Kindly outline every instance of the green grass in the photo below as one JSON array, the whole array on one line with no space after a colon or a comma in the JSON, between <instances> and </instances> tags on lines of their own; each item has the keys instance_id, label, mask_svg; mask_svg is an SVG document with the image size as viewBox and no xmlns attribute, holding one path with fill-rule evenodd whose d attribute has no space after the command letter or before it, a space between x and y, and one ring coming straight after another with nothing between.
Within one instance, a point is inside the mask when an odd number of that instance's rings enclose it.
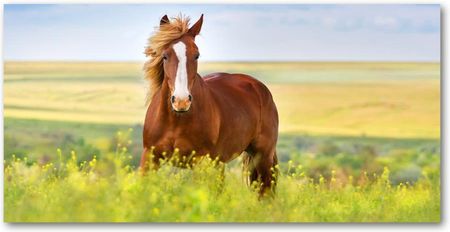
<instances>
[{"instance_id":1,"label":"green grass","mask_svg":"<svg viewBox=\"0 0 450 232\"><path fill-rule=\"evenodd\" d=\"M398 177L391 181L406 180L413 181L421 175L421 170L431 167L438 169L439 164L440 144L439 140L427 138L400 138L353 136L318 136L314 135L281 133L277 146L277 152L280 162L285 163L291 160L303 163L310 176L326 175L333 168L345 175L359 175L363 168L378 172L385 166L390 167L394 177ZM9 160L12 154L19 158L27 158L29 163L35 162L42 164L49 162L56 162L59 158L54 150L59 147L67 156L72 151L77 151L80 160L89 160L95 155L100 158L102 154L114 152L118 142L127 143L129 139L132 143L127 148L133 158L129 162L136 167L139 163L142 147L142 125L101 124L89 123L32 120L5 118L5 159ZM129 128L134 129L129 134L127 139L117 137L116 132L125 131ZM372 163L370 167L362 165L367 162ZM376 160L372 160L372 156L377 156ZM390 157L394 160L385 160ZM336 165L339 160L342 164ZM353 167L349 168L350 163Z\"/></svg>"},{"instance_id":2,"label":"green grass","mask_svg":"<svg viewBox=\"0 0 450 232\"><path fill-rule=\"evenodd\" d=\"M24 161L15 159L5 168L4 212L6 222L440 222L440 188L439 179L428 178L426 174L414 185L406 184L392 185L389 181L389 170L385 169L382 174L370 181L368 175L361 178L356 186L352 176L347 183L343 183L333 175L327 180L322 177L317 182L305 176L301 166L289 163L287 174L280 175L277 192L274 198L268 197L258 200L256 182L251 188L247 188L238 169L227 169L225 181L221 182L221 172L216 168L217 162L206 158L191 169L176 169L169 163L143 177L127 164L128 156L125 149L101 159L78 163L76 154L72 153L71 158L42 166L36 165L26 166Z\"/></svg>"},{"instance_id":3,"label":"green grass","mask_svg":"<svg viewBox=\"0 0 450 232\"><path fill-rule=\"evenodd\" d=\"M20 119L6 119L7 133L14 129L24 134L16 139L32 137L42 139L50 135L48 142L32 140L17 142L17 145L44 144L40 147L29 146L19 157L7 158L5 164L5 221L12 222L251 222L438 222L440 218L440 174L439 141L431 139L402 139L355 137L306 136L285 134L280 136L279 151L281 173L276 198L259 201L256 192L247 187L241 173L241 158L227 165L223 186L219 180L220 173L210 161L191 170L177 169L169 164L143 178L137 171L140 147L129 139L140 136L140 129L108 134L126 125L116 125L31 121ZM71 143L55 140L71 133L89 140L110 136L109 144L105 149L89 150L86 144ZM42 151L49 156L42 162ZM13 146L9 143L5 143L6 148ZM35 154L34 159L26 155ZM390 170L389 177L384 169Z\"/></svg>"}]
</instances>

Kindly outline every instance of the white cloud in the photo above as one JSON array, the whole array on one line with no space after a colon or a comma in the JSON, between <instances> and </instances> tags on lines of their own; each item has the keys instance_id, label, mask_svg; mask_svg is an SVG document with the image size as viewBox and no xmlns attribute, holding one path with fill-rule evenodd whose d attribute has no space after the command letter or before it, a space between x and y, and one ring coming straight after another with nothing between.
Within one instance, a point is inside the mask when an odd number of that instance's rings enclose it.
<instances>
[{"instance_id":1,"label":"white cloud","mask_svg":"<svg viewBox=\"0 0 450 232\"><path fill-rule=\"evenodd\" d=\"M203 60L440 60L440 14L438 6L432 7L404 5L331 5L327 6L307 5L272 6L226 5L54 5L45 9L30 9L16 12L5 7L4 40L4 58L9 59L79 59L112 60L141 60L145 58L142 54L146 41L162 15L176 16L180 12L187 14L195 21L202 13L206 13L203 29L197 41L201 51Z\"/></svg>"}]
</instances>

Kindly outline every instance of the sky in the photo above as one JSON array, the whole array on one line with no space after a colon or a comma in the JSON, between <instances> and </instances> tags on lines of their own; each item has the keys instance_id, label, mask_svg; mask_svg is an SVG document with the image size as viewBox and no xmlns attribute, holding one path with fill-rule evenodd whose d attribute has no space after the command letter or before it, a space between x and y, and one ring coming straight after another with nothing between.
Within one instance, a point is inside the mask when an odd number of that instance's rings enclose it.
<instances>
[{"instance_id":1,"label":"sky","mask_svg":"<svg viewBox=\"0 0 450 232\"><path fill-rule=\"evenodd\" d=\"M5 60L120 61L142 61L146 59L143 53L148 38L159 24L159 20L165 14L173 18L181 13L190 16L193 23L204 13L204 21L201 33L196 39L203 61L417 61L440 62L440 5L315 5L306 4L286 5L239 5L171 4L141 4L77 5L73 4L43 5L5 4L4 9L4 43L3 56Z\"/></svg>"}]
</instances>

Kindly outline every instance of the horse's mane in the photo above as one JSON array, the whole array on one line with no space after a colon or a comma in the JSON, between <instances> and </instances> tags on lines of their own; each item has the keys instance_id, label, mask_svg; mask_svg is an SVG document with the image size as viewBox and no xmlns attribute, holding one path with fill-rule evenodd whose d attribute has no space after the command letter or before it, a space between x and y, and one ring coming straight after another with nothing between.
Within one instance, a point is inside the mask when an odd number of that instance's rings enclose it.
<instances>
[{"instance_id":1,"label":"horse's mane","mask_svg":"<svg viewBox=\"0 0 450 232\"><path fill-rule=\"evenodd\" d=\"M157 90L160 88L164 78L163 63L162 52L166 49L169 44L175 40L180 38L189 31L189 17L180 15L174 18L167 23L161 25L155 28L155 32L148 40L148 44L145 50L144 54L150 58L144 65L144 75L145 79L149 81L149 87L146 98L146 103L149 104Z\"/></svg>"}]
</instances>

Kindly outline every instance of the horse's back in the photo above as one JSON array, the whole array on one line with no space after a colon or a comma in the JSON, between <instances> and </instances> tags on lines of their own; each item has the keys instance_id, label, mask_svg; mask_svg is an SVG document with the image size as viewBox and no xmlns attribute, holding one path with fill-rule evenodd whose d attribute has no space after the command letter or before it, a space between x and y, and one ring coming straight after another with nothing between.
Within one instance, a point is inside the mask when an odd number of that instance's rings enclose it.
<instances>
[{"instance_id":1,"label":"horse's back","mask_svg":"<svg viewBox=\"0 0 450 232\"><path fill-rule=\"evenodd\" d=\"M255 78L249 75L237 73L232 73L234 74L228 73L219 72L217 73L213 73L208 75L203 78L209 87L210 87L215 91L241 91L245 92L249 95L255 94L253 93L257 92L261 92L267 94L267 92L270 96L265 96L271 98L270 91L268 89L264 84ZM223 94L229 94L228 92Z\"/></svg>"},{"instance_id":2,"label":"horse's back","mask_svg":"<svg viewBox=\"0 0 450 232\"><path fill-rule=\"evenodd\" d=\"M248 108L249 109L255 109L259 117L264 117L272 119L278 130L278 113L270 90L262 82L251 76L244 74L216 73L213 73L204 77L205 82L210 88L218 101L227 102L222 105L231 106L231 109L236 110Z\"/></svg>"},{"instance_id":3,"label":"horse's back","mask_svg":"<svg viewBox=\"0 0 450 232\"><path fill-rule=\"evenodd\" d=\"M214 73L208 75L204 77L205 82L207 86L210 90L216 101L219 102L218 106L224 108L223 110L248 111L254 109L254 112L259 106L259 94L260 88L256 87L259 81L247 75L241 74L218 73Z\"/></svg>"},{"instance_id":4,"label":"horse's back","mask_svg":"<svg viewBox=\"0 0 450 232\"><path fill-rule=\"evenodd\" d=\"M257 79L249 75L236 73L237 74L223 73L214 73L206 76L206 82L211 85L215 89L223 88L223 92L220 92L221 96L233 96L233 92L237 94L242 100L238 102L239 106L245 106L246 101L243 99L251 99L250 104L257 107L261 121L261 123L268 125L272 125L271 131L278 135L278 112L271 93L267 86Z\"/></svg>"}]
</instances>

